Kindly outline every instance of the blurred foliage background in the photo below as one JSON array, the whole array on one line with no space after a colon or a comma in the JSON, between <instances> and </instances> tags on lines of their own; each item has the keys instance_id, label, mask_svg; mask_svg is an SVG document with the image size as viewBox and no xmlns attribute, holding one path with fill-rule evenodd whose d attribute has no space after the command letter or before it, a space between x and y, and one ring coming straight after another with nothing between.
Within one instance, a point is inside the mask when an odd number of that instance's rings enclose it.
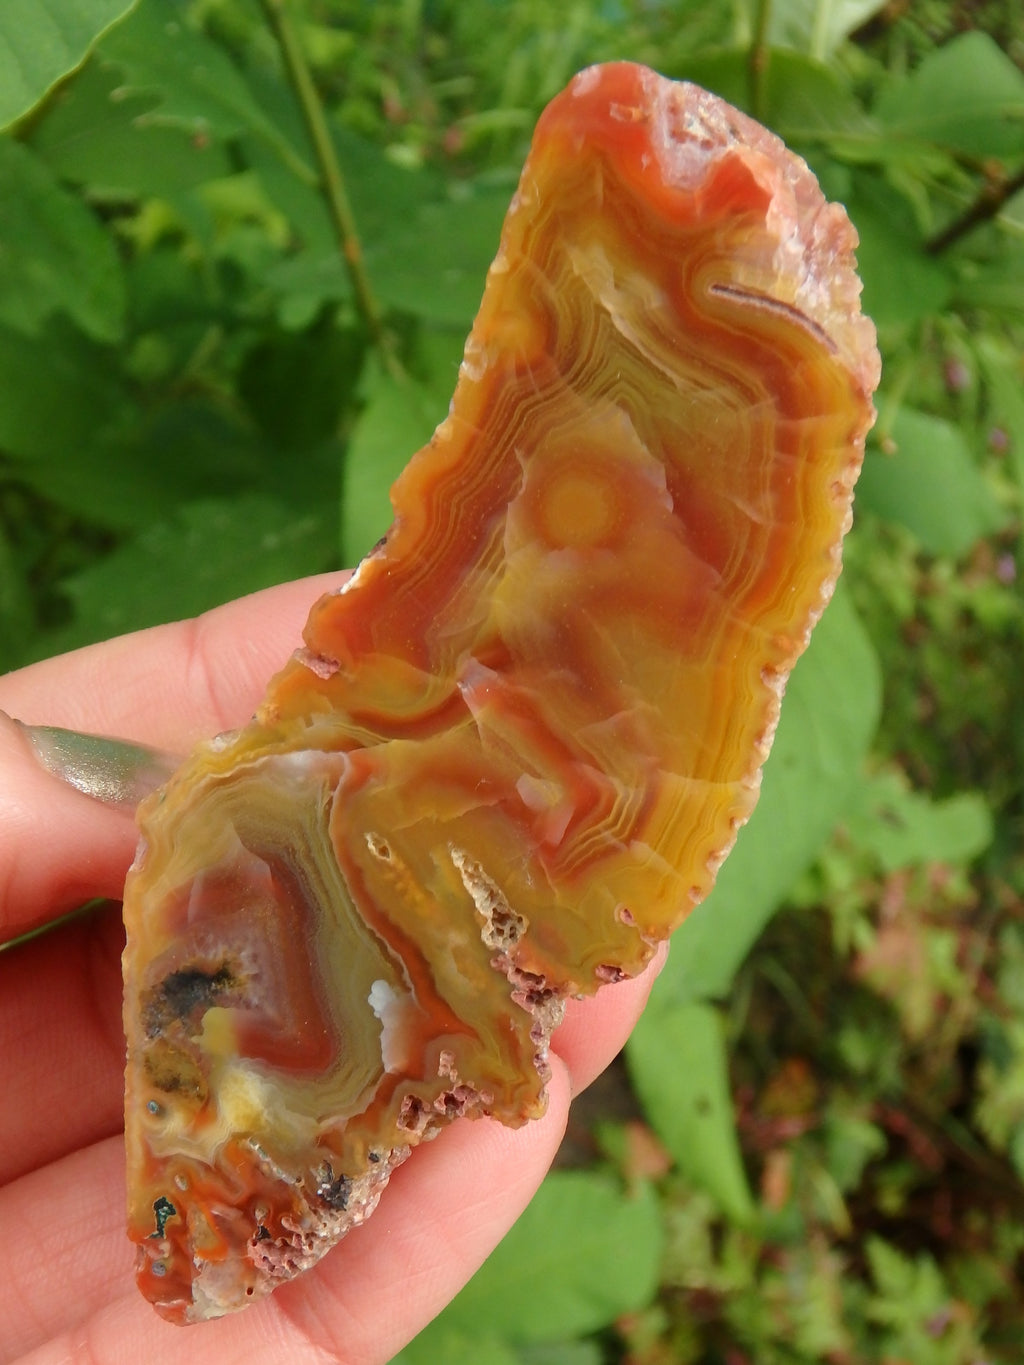
<instances>
[{"instance_id":1,"label":"blurred foliage background","mask_svg":"<svg viewBox=\"0 0 1024 1365\"><path fill-rule=\"evenodd\" d=\"M0 669L200 609L284 578L356 561L388 525L388 483L446 411L461 350L537 113L578 68L600 59L631 58L710 87L764 120L802 154L859 227L866 307L878 323L886 368L841 590L793 679L759 808L709 901L680 933L650 1008L621 1059L579 1104L558 1166L521 1222L458 1300L398 1358L402 1365L669 1365L1011 1364L1024 1358L1024 608L1021 555L1024 448L1024 0L600 0L264 0L9 0L0 13L0 407ZM363 244L362 298L342 260L349 207Z\"/></svg>"}]
</instances>

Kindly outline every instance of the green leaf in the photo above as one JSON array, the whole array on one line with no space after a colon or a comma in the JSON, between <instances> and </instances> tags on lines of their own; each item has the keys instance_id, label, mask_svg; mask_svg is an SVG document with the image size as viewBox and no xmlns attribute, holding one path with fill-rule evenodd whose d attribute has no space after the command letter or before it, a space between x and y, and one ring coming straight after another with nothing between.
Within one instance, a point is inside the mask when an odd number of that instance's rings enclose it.
<instances>
[{"instance_id":1,"label":"green leaf","mask_svg":"<svg viewBox=\"0 0 1024 1365\"><path fill-rule=\"evenodd\" d=\"M44 163L22 145L8 138L0 138L0 204L4 205L0 231L0 323L37 337L48 317L62 311L72 318L84 332L101 341L115 341L121 334L125 301L124 279L113 242L81 200L64 190Z\"/></svg>"},{"instance_id":2,"label":"green leaf","mask_svg":"<svg viewBox=\"0 0 1024 1365\"><path fill-rule=\"evenodd\" d=\"M564 1341L515 1346L506 1342L482 1326L470 1332L449 1326L443 1316L430 1324L391 1361L390 1365L474 1365L601 1365L604 1358L599 1346L589 1341Z\"/></svg>"},{"instance_id":3,"label":"green leaf","mask_svg":"<svg viewBox=\"0 0 1024 1365\"><path fill-rule=\"evenodd\" d=\"M429 440L439 422L446 417L462 354L462 337L438 332L425 338L421 348L426 367L426 378L397 380L376 366L367 371L366 405L352 432L343 475L341 530L342 560L355 565L387 530L393 518L387 492L414 453Z\"/></svg>"},{"instance_id":4,"label":"green leaf","mask_svg":"<svg viewBox=\"0 0 1024 1365\"><path fill-rule=\"evenodd\" d=\"M282 132L277 123L270 118L225 50L189 25L177 0L144 0L130 20L111 33L101 47L101 58L120 67L124 77L121 88L124 96L145 97L153 106L138 121L177 127L194 136L226 138L246 132L255 133L310 180L315 176L304 155Z\"/></svg>"},{"instance_id":5,"label":"green leaf","mask_svg":"<svg viewBox=\"0 0 1024 1365\"><path fill-rule=\"evenodd\" d=\"M195 136L190 129L151 123L145 117L159 101L153 94L130 94L123 89L120 68L96 59L83 69L32 131L31 146L64 181L89 186L92 196L103 198L128 198L155 195L164 197L208 180L228 176L232 167L223 141Z\"/></svg>"},{"instance_id":6,"label":"green leaf","mask_svg":"<svg viewBox=\"0 0 1024 1365\"><path fill-rule=\"evenodd\" d=\"M1005 317L1013 324L1019 324L1024 313L1024 254L1020 251L1016 241L1006 243L1006 249L983 263L960 261L966 267L958 281L954 297L954 304L961 312L974 313L984 310L999 317Z\"/></svg>"},{"instance_id":7,"label":"green leaf","mask_svg":"<svg viewBox=\"0 0 1024 1365\"><path fill-rule=\"evenodd\" d=\"M478 309L488 268L497 251L501 227L508 205L507 193L472 194L462 199L423 205L410 217L395 214L386 230L367 242L366 261L375 289L383 302L441 325L452 325L468 330Z\"/></svg>"},{"instance_id":8,"label":"green leaf","mask_svg":"<svg viewBox=\"0 0 1024 1365\"><path fill-rule=\"evenodd\" d=\"M653 1006L726 996L738 967L779 903L812 860L845 812L875 730L880 712L881 682L878 660L865 632L844 593L839 590L816 629L812 642L790 679L772 754L765 768L759 804L718 876L717 887L676 934L668 962L651 998Z\"/></svg>"},{"instance_id":9,"label":"green leaf","mask_svg":"<svg viewBox=\"0 0 1024 1365\"><path fill-rule=\"evenodd\" d=\"M487 271L497 249L500 229L508 204L507 194L463 184L450 197L437 175L398 168L381 151L342 128L332 127L332 136L353 204L367 270L374 290L382 303L438 324L468 330L478 308ZM352 289L321 194L253 144L246 147L273 202L287 215L303 248L272 271L268 280L277 293L309 296L297 316L309 316L320 303L348 297ZM289 310L297 307L298 299L289 301Z\"/></svg>"},{"instance_id":10,"label":"green leaf","mask_svg":"<svg viewBox=\"0 0 1024 1365\"><path fill-rule=\"evenodd\" d=\"M267 469L273 454L253 439L253 434L210 405L194 398L151 410L133 411L125 405L109 425L83 430L73 447L50 442L20 474L24 479L58 505L101 526L130 531L165 518L176 504L212 496L228 496L239 487L268 486ZM304 466L289 481L291 489L307 474ZM33 415L40 424L46 424L44 410Z\"/></svg>"},{"instance_id":11,"label":"green leaf","mask_svg":"<svg viewBox=\"0 0 1024 1365\"><path fill-rule=\"evenodd\" d=\"M1001 426L1009 437L1010 457L1016 475L1021 497L1024 498L1024 365L1019 347L1010 340L984 333L978 340L977 352L991 396L991 414L995 424ZM1024 269L1022 271L1022 306L1024 306Z\"/></svg>"},{"instance_id":12,"label":"green leaf","mask_svg":"<svg viewBox=\"0 0 1024 1365\"><path fill-rule=\"evenodd\" d=\"M542 1343L520 1346L517 1352L518 1365L602 1365L606 1357L598 1343L589 1341L567 1341Z\"/></svg>"},{"instance_id":13,"label":"green leaf","mask_svg":"<svg viewBox=\"0 0 1024 1365\"><path fill-rule=\"evenodd\" d=\"M855 175L851 194L847 197L846 206L860 238L857 260L864 287L863 307L879 326L906 325L937 314L944 309L951 295L953 283L950 267L946 261L926 254L921 234L915 227L910 207L906 199L879 176L862 172Z\"/></svg>"},{"instance_id":14,"label":"green leaf","mask_svg":"<svg viewBox=\"0 0 1024 1365\"><path fill-rule=\"evenodd\" d=\"M963 792L941 801L932 801L927 795L913 791L901 772L890 770L873 775L857 788L844 818L845 831L852 843L875 854L885 872L928 862L959 863L971 861L990 845L994 832L992 816L984 797L978 792Z\"/></svg>"},{"instance_id":15,"label":"green leaf","mask_svg":"<svg viewBox=\"0 0 1024 1365\"><path fill-rule=\"evenodd\" d=\"M62 584L77 609L74 624L43 643L48 654L141 628L191 616L236 597L328 567L334 528L324 520L264 497L246 494L229 500L212 500L187 504L166 521L152 525L104 559Z\"/></svg>"},{"instance_id":16,"label":"green leaf","mask_svg":"<svg viewBox=\"0 0 1024 1365\"><path fill-rule=\"evenodd\" d=\"M718 1011L707 1003L695 1002L649 1008L639 1021L625 1048L629 1072L649 1122L685 1175L714 1198L723 1212L735 1222L745 1222L752 1216L753 1206L736 1138L724 1033Z\"/></svg>"},{"instance_id":17,"label":"green leaf","mask_svg":"<svg viewBox=\"0 0 1024 1365\"><path fill-rule=\"evenodd\" d=\"M839 1099L825 1116L824 1129L827 1170L841 1191L848 1194L859 1186L866 1164L886 1152L887 1142L883 1129L847 1106Z\"/></svg>"},{"instance_id":18,"label":"green leaf","mask_svg":"<svg viewBox=\"0 0 1024 1365\"><path fill-rule=\"evenodd\" d=\"M832 54L847 36L879 10L879 0L776 0L771 6L767 40L774 46L787 46L805 50L820 60Z\"/></svg>"},{"instance_id":19,"label":"green leaf","mask_svg":"<svg viewBox=\"0 0 1024 1365\"><path fill-rule=\"evenodd\" d=\"M867 115L838 70L798 53L773 49L763 79L761 119L789 143L840 141L844 148L860 145L861 157L876 151L882 134L877 124ZM749 51L745 48L695 54L682 65L685 76L741 108L748 108L750 88Z\"/></svg>"},{"instance_id":20,"label":"green leaf","mask_svg":"<svg viewBox=\"0 0 1024 1365\"><path fill-rule=\"evenodd\" d=\"M46 95L59 80L80 65L103 33L131 10L138 0L5 0L0 9L0 130L26 113Z\"/></svg>"},{"instance_id":21,"label":"green leaf","mask_svg":"<svg viewBox=\"0 0 1024 1365\"><path fill-rule=\"evenodd\" d=\"M32 601L29 593L26 572L2 519L0 519L0 674L19 665L24 655L33 623Z\"/></svg>"},{"instance_id":22,"label":"green leaf","mask_svg":"<svg viewBox=\"0 0 1024 1365\"><path fill-rule=\"evenodd\" d=\"M910 76L893 81L881 94L874 111L877 118L897 137L926 140L961 153L982 158L1014 158L1024 152L1024 75L989 35L977 30L960 35L929 53Z\"/></svg>"},{"instance_id":23,"label":"green leaf","mask_svg":"<svg viewBox=\"0 0 1024 1365\"><path fill-rule=\"evenodd\" d=\"M885 1357L939 1364L965 1358L956 1348L956 1341L949 1343L952 1349L939 1355L935 1348L937 1337L933 1324L942 1322L945 1337L947 1321L956 1333L956 1320L951 1310L953 1297L931 1255L921 1254L912 1259L876 1236L869 1236L865 1244L868 1265L878 1292L867 1307L868 1318L887 1328Z\"/></svg>"},{"instance_id":24,"label":"green leaf","mask_svg":"<svg viewBox=\"0 0 1024 1365\"><path fill-rule=\"evenodd\" d=\"M362 334L337 327L331 317L325 316L305 332L269 332L247 352L238 379L238 393L268 439L280 451L304 452L328 439L337 430L344 408L350 403L360 375L365 347Z\"/></svg>"},{"instance_id":25,"label":"green leaf","mask_svg":"<svg viewBox=\"0 0 1024 1365\"><path fill-rule=\"evenodd\" d=\"M1008 520L977 466L963 434L955 425L937 417L902 407L889 430L897 452L891 456L873 449L867 458L857 491L858 507L907 526L929 553L958 557L966 553L980 538L998 531Z\"/></svg>"},{"instance_id":26,"label":"green leaf","mask_svg":"<svg viewBox=\"0 0 1024 1365\"><path fill-rule=\"evenodd\" d=\"M656 1289L661 1243L660 1218L656 1199L648 1186L629 1197L611 1180L590 1172L557 1172L548 1176L522 1217L465 1288L444 1311L439 1321L468 1335L479 1332L482 1323L497 1336L511 1343L541 1342L577 1336L606 1326L622 1313L639 1310L649 1302Z\"/></svg>"},{"instance_id":27,"label":"green leaf","mask_svg":"<svg viewBox=\"0 0 1024 1365\"><path fill-rule=\"evenodd\" d=\"M111 352L92 343L58 318L37 338L27 337L0 324L0 446L8 455L28 461L52 460L64 465L74 460L80 448L111 419L122 398L121 384L111 363ZM31 468L23 474L32 477Z\"/></svg>"},{"instance_id":28,"label":"green leaf","mask_svg":"<svg viewBox=\"0 0 1024 1365\"><path fill-rule=\"evenodd\" d=\"M520 1365L520 1360L514 1349L482 1326L470 1332L449 1326L443 1319L436 1319L393 1359L389 1365L437 1365L440 1361L447 1365Z\"/></svg>"},{"instance_id":29,"label":"green leaf","mask_svg":"<svg viewBox=\"0 0 1024 1365\"><path fill-rule=\"evenodd\" d=\"M857 139L867 147L874 147L880 139L880 128L867 115L838 70L792 52L773 53L764 83L765 119L789 144L839 140L846 149Z\"/></svg>"}]
</instances>

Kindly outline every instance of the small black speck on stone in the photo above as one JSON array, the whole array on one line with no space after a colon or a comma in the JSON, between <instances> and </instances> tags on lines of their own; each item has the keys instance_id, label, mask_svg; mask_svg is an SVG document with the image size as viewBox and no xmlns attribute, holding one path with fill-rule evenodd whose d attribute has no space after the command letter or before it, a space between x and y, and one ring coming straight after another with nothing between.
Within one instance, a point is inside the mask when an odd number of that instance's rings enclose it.
<instances>
[{"instance_id":1,"label":"small black speck on stone","mask_svg":"<svg viewBox=\"0 0 1024 1365\"><path fill-rule=\"evenodd\" d=\"M334 1211L344 1211L347 1207L352 1182L343 1174L335 1177L331 1163L325 1163L323 1174L320 1182L317 1187L317 1195L324 1204Z\"/></svg>"}]
</instances>

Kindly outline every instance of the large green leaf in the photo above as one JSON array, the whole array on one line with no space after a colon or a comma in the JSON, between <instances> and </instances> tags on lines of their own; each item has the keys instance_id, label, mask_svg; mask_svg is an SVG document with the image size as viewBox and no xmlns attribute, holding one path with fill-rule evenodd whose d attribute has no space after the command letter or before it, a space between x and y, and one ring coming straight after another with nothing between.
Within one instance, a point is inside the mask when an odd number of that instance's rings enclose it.
<instances>
[{"instance_id":1,"label":"large green leaf","mask_svg":"<svg viewBox=\"0 0 1024 1365\"><path fill-rule=\"evenodd\" d=\"M482 1327L509 1343L541 1342L573 1337L605 1327L622 1313L643 1309L656 1291L662 1231L657 1202L648 1186L629 1196L603 1175L580 1172L557 1172L549 1175L513 1229L438 1320L439 1328L478 1333Z\"/></svg>"},{"instance_id":2,"label":"large green leaf","mask_svg":"<svg viewBox=\"0 0 1024 1365\"><path fill-rule=\"evenodd\" d=\"M874 112L892 135L929 141L970 156L1014 158L1024 153L1024 75L990 37L979 30L963 34L929 53L909 77L892 81L880 96Z\"/></svg>"},{"instance_id":3,"label":"large green leaf","mask_svg":"<svg viewBox=\"0 0 1024 1365\"><path fill-rule=\"evenodd\" d=\"M27 148L8 138L0 138L0 203L3 207L2 241L0 245L0 323L36 337L53 313L66 312L84 332L101 341L115 341L121 333L125 301L124 279L111 238L80 199L63 190L45 164Z\"/></svg>"},{"instance_id":4,"label":"large green leaf","mask_svg":"<svg viewBox=\"0 0 1024 1365\"><path fill-rule=\"evenodd\" d=\"M411 1343L391 1360L391 1365L437 1365L440 1361L447 1365L520 1365L519 1358L514 1348L482 1326L470 1332L451 1326L440 1320L435 1320Z\"/></svg>"},{"instance_id":5,"label":"large green leaf","mask_svg":"<svg viewBox=\"0 0 1024 1365\"><path fill-rule=\"evenodd\" d=\"M982 475L959 428L941 418L903 407L893 421L890 433L897 451L891 456L873 450L866 461L857 494L859 507L905 525L930 553L959 556L967 552L977 540L1000 529L1008 519Z\"/></svg>"},{"instance_id":6,"label":"large green leaf","mask_svg":"<svg viewBox=\"0 0 1024 1365\"><path fill-rule=\"evenodd\" d=\"M606 1360L606 1356L599 1343L593 1340L578 1341L546 1342L520 1345L517 1350L518 1365L602 1365Z\"/></svg>"},{"instance_id":7,"label":"large green leaf","mask_svg":"<svg viewBox=\"0 0 1024 1365\"><path fill-rule=\"evenodd\" d=\"M940 313L945 307L952 291L953 281L948 262L925 252L921 234L916 228L908 201L878 175L857 171L845 203L860 238L857 259L863 283L863 307L879 326L909 324Z\"/></svg>"},{"instance_id":8,"label":"large green leaf","mask_svg":"<svg viewBox=\"0 0 1024 1365\"><path fill-rule=\"evenodd\" d=\"M140 121L179 127L200 138L212 135L222 139L246 132L255 133L293 165L304 168L310 178L313 170L306 163L304 149L297 149L268 114L224 49L189 25L182 6L174 0L145 0L129 21L112 32L102 46L102 58L122 68L122 94L148 98L153 105Z\"/></svg>"},{"instance_id":9,"label":"large green leaf","mask_svg":"<svg viewBox=\"0 0 1024 1365\"><path fill-rule=\"evenodd\" d=\"M1024 316L1024 255L1016 240L1006 241L1004 250L979 265L972 261L958 281L954 301L960 311L974 313L983 310L1018 326Z\"/></svg>"},{"instance_id":10,"label":"large green leaf","mask_svg":"<svg viewBox=\"0 0 1024 1365\"><path fill-rule=\"evenodd\" d=\"M784 896L812 860L846 810L876 727L880 709L881 681L878 662L870 642L845 594L839 591L816 629L812 643L790 679L772 754L765 768L759 804L718 877L715 890L676 934L669 960L651 998L654 1009L697 999L719 998L727 995L737 968Z\"/></svg>"},{"instance_id":11,"label":"large green leaf","mask_svg":"<svg viewBox=\"0 0 1024 1365\"><path fill-rule=\"evenodd\" d=\"M329 567L335 530L328 520L265 497L244 494L236 498L187 504L166 521L149 527L101 561L66 581L63 586L76 608L74 624L42 643L47 654L152 625L192 616L225 601L297 577Z\"/></svg>"},{"instance_id":12,"label":"large green leaf","mask_svg":"<svg viewBox=\"0 0 1024 1365\"><path fill-rule=\"evenodd\" d=\"M6 127L37 104L59 80L81 64L102 34L133 8L137 0L4 0L0 7L0 128Z\"/></svg>"},{"instance_id":13,"label":"large green leaf","mask_svg":"<svg viewBox=\"0 0 1024 1365\"><path fill-rule=\"evenodd\" d=\"M435 323L452 325L468 331L479 306L487 270L497 250L501 225L508 206L508 194L494 192L470 194L462 199L422 204L410 218L395 214L386 230L368 242L365 260L380 298L390 306L425 317Z\"/></svg>"},{"instance_id":14,"label":"large green leaf","mask_svg":"<svg viewBox=\"0 0 1024 1365\"><path fill-rule=\"evenodd\" d=\"M232 168L223 140L195 137L189 128L154 123L146 117L160 101L156 95L126 93L120 68L96 59L83 69L32 131L31 146L61 178L74 184L88 185L93 196L122 198L155 195L164 197L199 183L228 175Z\"/></svg>"},{"instance_id":15,"label":"large green leaf","mask_svg":"<svg viewBox=\"0 0 1024 1365\"><path fill-rule=\"evenodd\" d=\"M325 456L319 451L303 451L301 458L286 460L247 425L217 404L192 396L159 407L122 407L109 427L85 432L73 448L52 444L19 473L32 485L66 510L110 529L132 531L167 518L178 504L215 498L227 498L241 489L281 495L290 505L318 508L331 501L336 483L337 450L330 454L329 483L323 484Z\"/></svg>"},{"instance_id":16,"label":"large green leaf","mask_svg":"<svg viewBox=\"0 0 1024 1365\"><path fill-rule=\"evenodd\" d=\"M764 81L765 120L789 143L827 142L839 139L845 148L858 144L866 148L874 148L879 139L879 128L866 114L839 70L795 53L779 52L773 54Z\"/></svg>"},{"instance_id":17,"label":"large green leaf","mask_svg":"<svg viewBox=\"0 0 1024 1365\"><path fill-rule=\"evenodd\" d=\"M484 1326L478 1325L469 1330L451 1327L443 1316L430 1325L392 1360L391 1365L475 1365L603 1365L605 1358L600 1346L592 1340L533 1343L514 1345L503 1340Z\"/></svg>"},{"instance_id":18,"label":"large green leaf","mask_svg":"<svg viewBox=\"0 0 1024 1365\"><path fill-rule=\"evenodd\" d=\"M653 1004L640 1020L625 1048L630 1075L649 1122L683 1172L696 1184L708 1192L731 1219L743 1222L751 1216L753 1207L736 1137L724 1033L718 1010L709 1004L694 1001L686 1003Z\"/></svg>"}]
</instances>

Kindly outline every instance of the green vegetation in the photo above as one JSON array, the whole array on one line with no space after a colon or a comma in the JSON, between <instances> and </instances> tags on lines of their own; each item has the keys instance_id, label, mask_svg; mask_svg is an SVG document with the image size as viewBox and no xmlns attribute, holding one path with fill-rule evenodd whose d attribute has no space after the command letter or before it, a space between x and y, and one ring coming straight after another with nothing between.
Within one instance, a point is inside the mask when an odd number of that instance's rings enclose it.
<instances>
[{"instance_id":1,"label":"green vegetation","mask_svg":"<svg viewBox=\"0 0 1024 1365\"><path fill-rule=\"evenodd\" d=\"M622 0L554 5L545 0L77 0L7 0L0 21L0 293L0 668L177 616L291 576L354 561L387 525L387 484L445 412L459 355L536 114L578 67L622 56L701 82L757 114L802 153L859 226L866 306L878 322L886 369L841 590L793 680L761 804L710 900L687 925L623 1062L598 1086L605 1117L582 1105L572 1145L525 1218L462 1295L398 1360L481 1365L719 1365L1016 1363L1024 1337L1024 683L1024 4L1019 0L842 0ZM361 269L343 265L350 208L363 244Z\"/></svg>"}]
</instances>

